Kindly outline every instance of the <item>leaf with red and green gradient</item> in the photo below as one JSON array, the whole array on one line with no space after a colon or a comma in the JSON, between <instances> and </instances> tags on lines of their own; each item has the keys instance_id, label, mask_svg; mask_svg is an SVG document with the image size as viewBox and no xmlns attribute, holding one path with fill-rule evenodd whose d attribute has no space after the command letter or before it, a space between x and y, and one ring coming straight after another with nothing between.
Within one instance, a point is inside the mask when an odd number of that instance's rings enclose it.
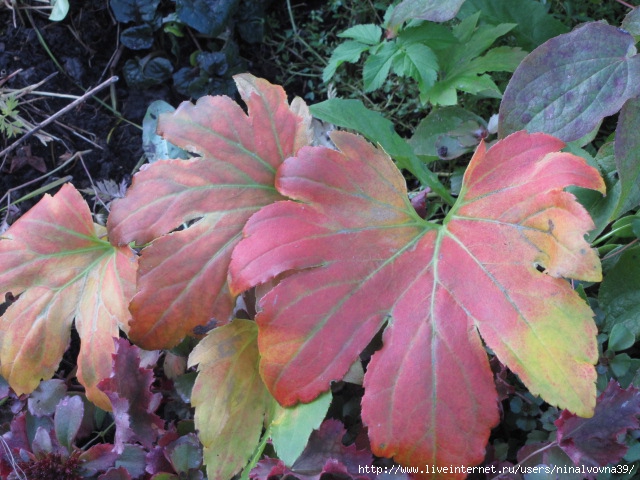
<instances>
[{"instance_id":1,"label":"leaf with red and green gradient","mask_svg":"<svg viewBox=\"0 0 640 480\"><path fill-rule=\"evenodd\" d=\"M159 131L167 141L200 156L189 160L160 160L135 175L132 186L124 199L113 202L108 225L110 238L122 245L134 241L139 245L154 242L142 251L138 281L138 290L130 306L132 317L130 338L145 349L169 348L177 344L196 327L213 321L225 325L230 319L235 301L227 286L227 270L232 250L239 240L246 220L263 206L282 198L274 186L275 172L284 159L295 154L299 147L309 144L308 133L310 118L305 103L296 98L289 106L284 89L247 74L235 76L240 93L248 108L248 114L229 97L203 97L194 105L186 101L173 114L160 116ZM183 230L170 233L181 225L198 220Z\"/></svg>"},{"instance_id":2,"label":"leaf with red and green gradient","mask_svg":"<svg viewBox=\"0 0 640 480\"><path fill-rule=\"evenodd\" d=\"M195 348L189 358L189 367L198 365L198 376L192 390L191 405L196 408L195 424L204 448L204 462L207 466L207 473L210 479L227 480L243 468L248 462L258 445L264 425L270 421L276 402L267 390L258 372L259 355L256 341L257 327L254 321L236 319L230 323L212 330Z\"/></svg>"},{"instance_id":3,"label":"leaf with red and green gradient","mask_svg":"<svg viewBox=\"0 0 640 480\"><path fill-rule=\"evenodd\" d=\"M640 391L632 386L622 389L618 383L611 380L606 388L598 398L593 417L589 418L581 418L565 410L555 424L558 428L557 441L560 446L576 465L601 466L619 462L627 451L627 445L619 440L630 430L637 430L640 424L637 418L640 414Z\"/></svg>"},{"instance_id":4,"label":"leaf with red and green gradient","mask_svg":"<svg viewBox=\"0 0 640 480\"><path fill-rule=\"evenodd\" d=\"M81 339L81 347L78 359L78 380L85 386L88 398L102 408L110 410L109 399L95 386L111 374L111 356L114 351L113 337L119 337L119 328L128 329L128 305L134 293L137 258L129 247L115 247L106 240L104 228L93 223L90 210L78 191L71 184L65 184L54 197L48 195L16 222L0 239L0 296L9 292L19 297L2 316L0 326L0 367L2 375L18 394L33 392L42 378L47 379L54 374L69 342L72 322L75 316L75 325Z\"/></svg>"},{"instance_id":5,"label":"leaf with red and green gradient","mask_svg":"<svg viewBox=\"0 0 640 480\"><path fill-rule=\"evenodd\" d=\"M591 311L564 278L600 281L600 261L583 237L594 226L587 213L564 188L570 184L603 191L604 185L597 171L575 155L559 152L565 143L544 134L515 133L487 150L481 143L469 165L458 200L441 225L422 220L411 207L403 177L386 154L355 135L337 131L332 138L340 151L306 147L280 167L276 184L281 193L297 201L282 201L266 207L248 220L244 238L235 249L230 267L232 291L239 292L277 277L281 281L261 299L257 317L261 375L272 394L284 405L310 401L342 377L373 337L384 326L383 348L373 355L364 379L363 419L367 424L373 452L407 465L475 464L482 460L490 429L498 422L497 395L483 341L531 390L549 402L583 415L592 415L595 402L596 329Z\"/></svg>"}]
</instances>

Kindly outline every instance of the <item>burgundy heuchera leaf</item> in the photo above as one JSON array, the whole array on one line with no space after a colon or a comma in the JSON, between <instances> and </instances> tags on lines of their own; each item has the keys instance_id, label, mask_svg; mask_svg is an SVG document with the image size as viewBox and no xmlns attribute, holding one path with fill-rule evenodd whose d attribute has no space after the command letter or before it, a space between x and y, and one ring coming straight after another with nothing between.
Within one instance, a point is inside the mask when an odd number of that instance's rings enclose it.
<instances>
[{"instance_id":1,"label":"burgundy heuchera leaf","mask_svg":"<svg viewBox=\"0 0 640 480\"><path fill-rule=\"evenodd\" d=\"M575 155L559 152L565 143L548 135L517 132L488 149L481 143L468 167L457 202L440 225L420 219L408 200L405 180L386 154L357 136L337 131L332 138L339 150L305 147L279 167L276 185L281 194L297 201L283 201L267 206L249 220L231 261L231 289L236 293L279 277L279 283L260 300L257 318L261 375L272 394L284 405L310 401L342 377L377 332L385 326L382 349L373 355L365 377L362 416L368 428L373 453L409 466L426 465L474 464L482 461L490 430L498 422L497 395L483 341L529 388L549 402L585 416L592 415L595 402L596 329L591 311L564 278L599 281L601 277L599 258L583 237L594 226L587 213L564 188L570 184L602 191L605 187L597 171ZM457 478L449 472L443 478Z\"/></svg>"},{"instance_id":2,"label":"burgundy heuchera leaf","mask_svg":"<svg viewBox=\"0 0 640 480\"><path fill-rule=\"evenodd\" d=\"M231 97L201 97L195 105L185 101L173 114L160 116L158 125L159 133L172 143L200 156L189 160L159 160L137 174L125 198L114 202L108 221L109 236L121 245L134 241L141 245L154 242L142 251L136 296L129 307L133 317L129 337L145 349L171 348L198 326L211 323L224 324L230 320L235 301L227 286L227 270L232 250L239 240L246 220L261 207L282 198L274 186L275 172L281 162L309 142L309 115L305 103L296 98L289 106L284 89L247 74L234 77L240 93L248 108L248 115ZM170 233L181 225L196 220L186 229Z\"/></svg>"},{"instance_id":3,"label":"burgundy heuchera leaf","mask_svg":"<svg viewBox=\"0 0 640 480\"><path fill-rule=\"evenodd\" d=\"M158 407L162 398L160 393L152 394L150 389L154 379L153 370L149 368L140 368L139 348L131 345L124 339L116 339L116 351L113 357L113 373L111 377L101 381L98 386L109 398L113 407L113 413L116 425L115 449L118 453L122 453L125 443L131 440L136 440L148 448L152 448L158 436L162 431L164 423L154 412Z\"/></svg>"},{"instance_id":4,"label":"burgundy heuchera leaf","mask_svg":"<svg viewBox=\"0 0 640 480\"><path fill-rule=\"evenodd\" d=\"M267 458L260 461L250 474L251 480L266 480L275 475L292 475L302 480L320 480L323 474L334 474L340 478L360 480L374 479L378 476L370 469L361 468L372 466L373 456L369 450L359 449L354 445L345 446L341 441L346 432L342 423L337 420L330 419L324 421L318 430L313 432L310 437L309 442L298 460L289 468L280 460ZM403 475L398 475L398 480L404 480Z\"/></svg>"},{"instance_id":5,"label":"burgundy heuchera leaf","mask_svg":"<svg viewBox=\"0 0 640 480\"><path fill-rule=\"evenodd\" d=\"M623 390L617 382L611 380L606 388L598 398L593 417L589 418L581 418L565 410L554 424L558 427L557 440L559 445L573 461L576 465L595 466L603 466L620 461L627 450L625 443L620 441L620 436L633 429L637 429L640 425L637 417L640 413L640 391L632 386Z\"/></svg>"}]
</instances>

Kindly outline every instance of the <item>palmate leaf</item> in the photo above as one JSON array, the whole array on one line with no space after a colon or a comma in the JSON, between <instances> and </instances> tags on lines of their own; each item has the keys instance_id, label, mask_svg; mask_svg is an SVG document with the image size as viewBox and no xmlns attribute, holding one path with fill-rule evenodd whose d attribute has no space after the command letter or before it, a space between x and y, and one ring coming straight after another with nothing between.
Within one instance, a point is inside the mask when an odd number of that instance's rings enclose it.
<instances>
[{"instance_id":1,"label":"palmate leaf","mask_svg":"<svg viewBox=\"0 0 640 480\"><path fill-rule=\"evenodd\" d=\"M363 419L367 424L373 452L408 465L480 463L490 430L498 421L497 396L482 339L511 370L517 373L530 390L549 402L583 415L592 415L595 401L596 330L590 310L562 277L596 281L601 279L599 259L583 238L593 224L586 211L563 188L570 184L603 191L604 185L597 172L576 155L558 152L565 144L545 134L515 133L487 150L481 143L468 168L460 196L441 226L421 219L409 204L404 178L385 154L357 136L339 132L332 137L340 151L305 147L280 167L276 185L282 194L294 199L267 206L250 219L230 265L232 291L239 292L278 276L280 282L260 300L258 344L261 356L261 374L269 390L283 406L311 400L343 376L374 335L386 324L382 349L373 356L364 379ZM295 269L297 274L280 275Z\"/></svg>"},{"instance_id":2,"label":"palmate leaf","mask_svg":"<svg viewBox=\"0 0 640 480\"><path fill-rule=\"evenodd\" d=\"M33 392L42 378L48 379L53 375L69 343L71 325L75 316L75 325L81 339L81 347L78 359L78 379L86 388L88 398L103 409L110 409L110 400L96 387L97 383L111 374L111 356L114 351L113 337L118 337L120 327L127 331L129 315L127 307L134 292L137 258L129 247L113 247L104 237L104 228L94 224L88 207L77 190L66 183L54 197L47 195L8 230L0 241L0 295L11 293L19 299L9 307L0 320L0 370L17 394Z\"/></svg>"},{"instance_id":3,"label":"palmate leaf","mask_svg":"<svg viewBox=\"0 0 640 480\"><path fill-rule=\"evenodd\" d=\"M134 342L146 349L168 348L177 344L196 327L214 321L221 325L229 321L235 301L227 287L227 268L232 250L241 237L241 231L247 219L261 207L282 198L274 186L275 172L281 162L309 142L308 131L310 119L305 103L296 98L289 106L283 89L247 74L234 77L241 95L248 107L248 115L229 97L203 97L194 105L186 101L173 114L160 116L158 132L173 144L201 156L190 160L159 160L137 174L125 198L114 202L109 218L109 237L120 244L135 241L140 246L162 236L142 251L137 292L130 306L133 318L129 335ZM168 234L184 223L200 219L184 230Z\"/></svg>"}]
</instances>

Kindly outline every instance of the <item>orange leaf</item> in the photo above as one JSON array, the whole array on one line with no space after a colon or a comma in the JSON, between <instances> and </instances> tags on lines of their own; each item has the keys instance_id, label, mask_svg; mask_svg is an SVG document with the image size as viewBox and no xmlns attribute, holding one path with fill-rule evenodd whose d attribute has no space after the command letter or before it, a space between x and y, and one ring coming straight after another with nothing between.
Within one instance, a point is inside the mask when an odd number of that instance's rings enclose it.
<instances>
[{"instance_id":1,"label":"orange leaf","mask_svg":"<svg viewBox=\"0 0 640 480\"><path fill-rule=\"evenodd\" d=\"M87 388L87 397L103 409L110 409L110 404L106 396L96 388L98 382L111 373L111 355L114 351L113 337L118 337L119 327L126 330L129 316L127 305L134 292L137 261L134 253L127 247L114 247L104 239L104 228L93 223L89 208L75 188L66 183L55 196L46 195L39 203L11 226L0 241L0 293L10 292L19 299L11 304L0 320L0 370L17 394L29 393L36 388L41 379L48 379L54 374L69 342L71 325L74 318L82 342L78 360L78 379Z\"/></svg>"}]
</instances>

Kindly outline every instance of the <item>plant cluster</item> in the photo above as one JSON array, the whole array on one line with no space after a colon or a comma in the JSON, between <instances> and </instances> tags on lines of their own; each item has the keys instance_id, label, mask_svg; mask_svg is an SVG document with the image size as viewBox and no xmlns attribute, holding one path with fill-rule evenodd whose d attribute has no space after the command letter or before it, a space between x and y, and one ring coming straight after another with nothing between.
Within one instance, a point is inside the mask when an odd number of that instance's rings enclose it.
<instances>
[{"instance_id":1,"label":"plant cluster","mask_svg":"<svg viewBox=\"0 0 640 480\"><path fill-rule=\"evenodd\" d=\"M634 473L639 467L640 363L633 350L639 335L640 263L640 143L640 58L635 47L640 34L640 9L633 9L619 26L592 21L567 32L538 2L522 0L515 11L507 1L428 2L405 0L388 11L382 24L350 27L325 70L327 80L346 62L363 62L365 90L380 89L391 72L416 82L423 102L431 108L409 139L397 134L393 122L356 99L333 98L309 107L300 97L289 101L283 88L246 73L233 77L244 106L225 96L206 96L173 109L155 104L145 142L153 162L136 174L123 199L112 185L106 228L95 223L88 205L71 183L44 199L12 225L0 239L0 290L10 301L0 327L0 372L19 398L43 388L59 391L44 414L29 411L16 417L5 437L1 468L66 475L70 478L204 478L227 480L242 471L243 478L265 479L283 475L317 479L324 474L373 479L392 466L408 478L465 478L465 471L448 471L449 465L532 468L538 466L562 468L576 478L596 478L587 468L618 464L604 479ZM78 445L86 403L52 378L69 344L73 324L80 340L76 377L87 400L114 417L113 443ZM196 411L185 432L156 414L169 395L141 361L139 348L180 353L186 360L166 352L164 372ZM460 105L460 97L501 98L497 117L491 122ZM311 115L347 130L330 133L330 143L317 146ZM595 147L603 118L618 114L614 134ZM335 401L349 383L358 386L357 405ZM514 71L504 92L485 72ZM520 431L523 439L511 444L496 434L498 426ZM532 53L493 42L511 34ZM499 478L528 478L513 470ZM347 426L335 418L357 417Z\"/></svg>"},{"instance_id":2,"label":"plant cluster","mask_svg":"<svg viewBox=\"0 0 640 480\"><path fill-rule=\"evenodd\" d=\"M235 0L198 2L190 0L179 0L175 2L156 0L110 0L110 5L116 19L123 27L119 38L124 46L136 52L148 52L143 56L136 56L127 60L123 69L125 79L132 88L146 88L164 83L171 79L174 89L181 94L194 99L207 94L234 94L232 76L246 69L246 63L240 55L238 40L253 44L261 42L263 35L263 17L268 0Z\"/></svg>"}]
</instances>

